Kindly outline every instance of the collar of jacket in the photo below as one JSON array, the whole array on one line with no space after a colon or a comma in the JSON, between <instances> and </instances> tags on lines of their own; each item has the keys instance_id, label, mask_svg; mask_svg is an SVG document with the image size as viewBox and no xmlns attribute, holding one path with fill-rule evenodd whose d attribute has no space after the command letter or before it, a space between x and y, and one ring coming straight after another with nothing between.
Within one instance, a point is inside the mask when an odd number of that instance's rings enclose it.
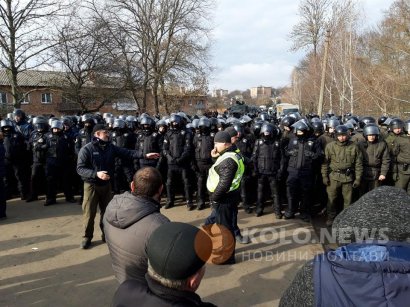
<instances>
[{"instance_id":1,"label":"collar of jacket","mask_svg":"<svg viewBox=\"0 0 410 307\"><path fill-rule=\"evenodd\" d=\"M146 272L145 277L147 282L149 290L157 296L165 300L173 302L180 303L184 302L192 306L200 306L202 303L200 296L195 293L196 292L184 291L178 290L166 287L162 285L153 279Z\"/></svg>"},{"instance_id":2,"label":"collar of jacket","mask_svg":"<svg viewBox=\"0 0 410 307\"><path fill-rule=\"evenodd\" d=\"M336 144L340 146L346 146L350 144L351 144L351 143L350 139L348 139L344 142L340 142L336 137Z\"/></svg>"},{"instance_id":3,"label":"collar of jacket","mask_svg":"<svg viewBox=\"0 0 410 307\"><path fill-rule=\"evenodd\" d=\"M235 152L237 148L237 146L233 144L232 145L220 153L220 156L227 152Z\"/></svg>"},{"instance_id":4,"label":"collar of jacket","mask_svg":"<svg viewBox=\"0 0 410 307\"><path fill-rule=\"evenodd\" d=\"M151 197L148 196L138 195L133 192L130 193L138 199L136 200L140 200L143 201L147 203L151 203L158 211L159 212L161 207L160 203L156 201L156 200Z\"/></svg>"}]
</instances>

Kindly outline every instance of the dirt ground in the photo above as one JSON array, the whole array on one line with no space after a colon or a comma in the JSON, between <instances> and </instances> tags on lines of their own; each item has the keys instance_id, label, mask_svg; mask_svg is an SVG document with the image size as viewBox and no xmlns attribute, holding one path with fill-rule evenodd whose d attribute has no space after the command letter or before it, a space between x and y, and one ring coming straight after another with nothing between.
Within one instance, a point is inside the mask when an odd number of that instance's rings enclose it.
<instances>
[{"instance_id":1,"label":"dirt ground","mask_svg":"<svg viewBox=\"0 0 410 307\"><path fill-rule=\"evenodd\" d=\"M43 207L43 199L29 204L16 199L8 201L7 220L0 221L0 306L110 306L113 295L118 285L114 278L107 246L100 239L97 217L93 245L89 250L79 249L82 238L82 224L81 205L64 203L64 199L59 199L57 205ZM322 251L312 226L297 219L291 220L275 220L269 207L264 216L257 218L240 210L239 223L242 233L251 235L252 243L247 245L237 245L236 250L237 264L220 266L208 265L206 273L198 292L203 299L219 306L277 306L282 293L287 287L303 263ZM200 226L211 209L188 212L183 205L170 209L161 211L173 221L181 221Z\"/></svg>"}]
</instances>

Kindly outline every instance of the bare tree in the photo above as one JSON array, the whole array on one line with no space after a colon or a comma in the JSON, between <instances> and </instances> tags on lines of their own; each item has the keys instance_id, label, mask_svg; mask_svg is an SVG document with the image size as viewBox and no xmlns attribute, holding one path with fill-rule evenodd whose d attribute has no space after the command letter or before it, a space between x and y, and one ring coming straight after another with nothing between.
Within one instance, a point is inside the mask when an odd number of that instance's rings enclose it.
<instances>
[{"instance_id":1,"label":"bare tree","mask_svg":"<svg viewBox=\"0 0 410 307\"><path fill-rule=\"evenodd\" d=\"M27 69L36 67L46 62L45 52L57 43L52 40L49 32L52 22L63 10L62 1L38 0L21 1L15 0L5 0L0 3L0 51L0 64L3 69L6 69L11 86L11 93L13 97L13 104L15 108L20 107L22 97L23 97L18 85L17 78L18 73Z\"/></svg>"},{"instance_id":2,"label":"bare tree","mask_svg":"<svg viewBox=\"0 0 410 307\"><path fill-rule=\"evenodd\" d=\"M299 7L299 13L300 19L299 23L294 26L290 35L290 37L293 42L292 50L296 51L302 49L312 50L315 57L317 56L319 47L324 38L327 22L327 15L331 4L331 0L301 0Z\"/></svg>"}]
</instances>

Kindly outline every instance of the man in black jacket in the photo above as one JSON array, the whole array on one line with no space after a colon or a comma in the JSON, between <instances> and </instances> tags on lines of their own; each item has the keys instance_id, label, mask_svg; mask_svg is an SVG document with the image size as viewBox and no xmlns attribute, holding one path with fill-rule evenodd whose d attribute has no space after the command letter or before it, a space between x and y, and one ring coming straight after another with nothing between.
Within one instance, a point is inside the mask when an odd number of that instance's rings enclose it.
<instances>
[{"instance_id":1,"label":"man in black jacket","mask_svg":"<svg viewBox=\"0 0 410 307\"><path fill-rule=\"evenodd\" d=\"M100 209L100 226L102 233L102 241L105 242L105 237L103 229L103 216L106 208L112 197L110 179L114 175L115 158L119 157L123 159L132 159L136 156L136 152L121 148L111 144L108 130L101 124L96 124L93 129L93 140L89 143L82 147L78 155L77 168L77 172L82 178L84 182L84 197L82 205L83 211L83 220L85 231L83 240L81 244L82 249L86 249L90 247L94 229L94 221L98 205Z\"/></svg>"},{"instance_id":2,"label":"man in black jacket","mask_svg":"<svg viewBox=\"0 0 410 307\"><path fill-rule=\"evenodd\" d=\"M212 250L212 242L205 232L194 226L188 224L175 222L170 222L162 225L154 231L150 238L147 246L148 262L148 271L145 276L147 284L137 280L128 280L121 284L114 296L112 306L118 307L145 306L216 306L214 304L202 302L200 296L195 293L198 288L205 273L205 263L210 257Z\"/></svg>"},{"instance_id":3,"label":"man in black jacket","mask_svg":"<svg viewBox=\"0 0 410 307\"><path fill-rule=\"evenodd\" d=\"M245 170L243 158L236 146L231 143L231 136L225 131L220 131L215 135L214 142L215 146L211 153L212 156L217 159L209 171L207 182L207 188L210 193L210 201L212 205L212 212L205 222L205 224L211 224L215 222L229 230L233 237L235 237L234 221L233 220L234 216L233 212L238 205L240 200L240 188L241 180ZM235 254L234 249L226 263L231 264L235 263Z\"/></svg>"}]
</instances>

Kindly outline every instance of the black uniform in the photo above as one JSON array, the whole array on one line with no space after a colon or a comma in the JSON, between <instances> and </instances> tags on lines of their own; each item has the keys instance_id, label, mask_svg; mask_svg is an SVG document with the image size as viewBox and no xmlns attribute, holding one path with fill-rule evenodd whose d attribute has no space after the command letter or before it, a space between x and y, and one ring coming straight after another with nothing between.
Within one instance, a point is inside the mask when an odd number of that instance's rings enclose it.
<instances>
[{"instance_id":1,"label":"black uniform","mask_svg":"<svg viewBox=\"0 0 410 307\"><path fill-rule=\"evenodd\" d=\"M134 167L132 162L128 159L122 159L119 157L115 157L115 168L112 183L113 192L116 194L129 190L129 184L132 180L134 173ZM132 134L128 132L124 133L120 130L116 130L111 134L112 140L112 144L119 147L129 149L134 149L135 143Z\"/></svg>"},{"instance_id":2,"label":"black uniform","mask_svg":"<svg viewBox=\"0 0 410 307\"><path fill-rule=\"evenodd\" d=\"M46 135L46 146L47 150L46 167L47 190L46 193L46 201L45 205L50 205L56 203L56 197L58 184L62 184L63 191L67 202L75 202L73 195L72 182L70 182L71 170L67 165L70 165L74 156L74 140L70 138L61 131L56 133L50 132Z\"/></svg>"},{"instance_id":3,"label":"black uniform","mask_svg":"<svg viewBox=\"0 0 410 307\"><path fill-rule=\"evenodd\" d=\"M213 163L211 155L211 152L214 147L214 134L210 135L209 131L203 133L195 135L193 143L195 154L195 159L193 165L197 178L197 202L198 210L204 209L205 204L207 191L206 187L206 183L208 175L209 170Z\"/></svg>"},{"instance_id":4,"label":"black uniform","mask_svg":"<svg viewBox=\"0 0 410 307\"><path fill-rule=\"evenodd\" d=\"M281 176L283 172L281 168L281 162L282 152L279 141L272 139L265 139L263 138L256 141L254 151L252 157L256 174L258 179L257 202L257 215L259 216L263 214L264 206L264 197L263 192L266 181L269 184L272 195L274 212L279 219L282 216L281 211L279 197L277 178Z\"/></svg>"},{"instance_id":5,"label":"black uniform","mask_svg":"<svg viewBox=\"0 0 410 307\"><path fill-rule=\"evenodd\" d=\"M315 160L319 157L321 152L317 143L313 138L299 137L295 137L290 140L286 149L285 150L285 154L287 158L287 170L288 174L287 183L288 205L288 209L285 214L285 218L293 218L298 209L298 205L300 201L300 213L302 219L309 219L311 207L311 194L314 181L314 173L313 169Z\"/></svg>"},{"instance_id":6,"label":"black uniform","mask_svg":"<svg viewBox=\"0 0 410 307\"><path fill-rule=\"evenodd\" d=\"M174 205L175 195L173 188L173 184L175 183L178 176L181 175L184 183L184 190L188 208L192 209L193 204L188 173L189 171L192 147L192 135L184 129L169 129L164 138L163 149L163 155L167 161L168 168L166 185L167 191L167 204L164 208L169 208Z\"/></svg>"},{"instance_id":7,"label":"black uniform","mask_svg":"<svg viewBox=\"0 0 410 307\"><path fill-rule=\"evenodd\" d=\"M156 132L149 130L142 130L138 135L136 140L135 149L137 152L138 159L135 159L134 165L139 165L139 168L148 167L146 166L157 167L159 159L149 159L145 156L149 153L161 153L163 137Z\"/></svg>"},{"instance_id":8,"label":"black uniform","mask_svg":"<svg viewBox=\"0 0 410 307\"><path fill-rule=\"evenodd\" d=\"M46 131L39 131L35 130L32 134L30 140L30 146L32 150L33 154L33 160L31 176L31 190L29 198L26 201L28 202L33 201L38 199L38 195L42 192L42 188L46 178L45 176L46 156L47 149L46 146Z\"/></svg>"}]
</instances>

